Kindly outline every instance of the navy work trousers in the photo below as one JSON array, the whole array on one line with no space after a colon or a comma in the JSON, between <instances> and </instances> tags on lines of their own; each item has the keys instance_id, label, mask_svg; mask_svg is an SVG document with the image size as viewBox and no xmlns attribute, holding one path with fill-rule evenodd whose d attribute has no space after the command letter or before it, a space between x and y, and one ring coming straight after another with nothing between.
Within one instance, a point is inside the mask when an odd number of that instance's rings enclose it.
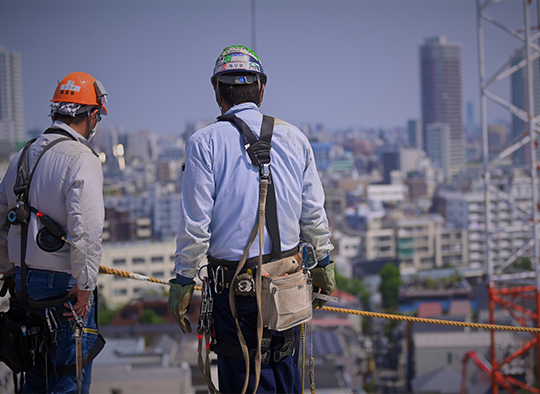
<instances>
[{"instance_id":1,"label":"navy work trousers","mask_svg":"<svg viewBox=\"0 0 540 394\"><path fill-rule=\"evenodd\" d=\"M229 303L229 292L227 288L223 293L215 296L214 312L216 340L218 344L223 343L236 347L241 356L226 354L216 349L218 356L218 368L219 390L223 393L240 393L243 387L245 379L245 364L241 354L240 345L233 316L232 316ZM287 356L276 363L273 358L267 363L262 363L259 384L257 393L300 393L302 384L301 379L301 372L297 362L298 356L298 350L295 355ZM255 348L257 341L257 311L256 298L248 296L237 296L237 316L249 350ZM273 352L282 348L284 341L283 333L271 330L272 335L271 348ZM253 361L250 365L249 382L247 392L253 392L255 380L255 367ZM296 335L300 329L295 327Z\"/></svg>"}]
</instances>

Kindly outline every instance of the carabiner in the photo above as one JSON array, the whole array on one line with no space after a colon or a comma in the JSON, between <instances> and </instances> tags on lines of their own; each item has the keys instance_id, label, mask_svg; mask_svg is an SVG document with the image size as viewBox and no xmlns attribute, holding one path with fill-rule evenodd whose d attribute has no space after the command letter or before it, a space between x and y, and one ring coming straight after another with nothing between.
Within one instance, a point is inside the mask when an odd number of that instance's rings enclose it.
<instances>
[{"instance_id":1,"label":"carabiner","mask_svg":"<svg viewBox=\"0 0 540 394\"><path fill-rule=\"evenodd\" d=\"M221 266L216 267L215 271L212 271L214 284L214 290L215 294L222 294L225 288L225 269L224 267L220 265ZM221 272L221 282L219 276Z\"/></svg>"},{"instance_id":2,"label":"carabiner","mask_svg":"<svg viewBox=\"0 0 540 394\"><path fill-rule=\"evenodd\" d=\"M300 250L302 253L302 257L303 257L304 253L303 252L307 249L306 253L306 257L302 259L302 263L301 268L305 270L310 270L316 267L318 263L318 260L317 260L314 246L310 243L306 241L301 241L299 245ZM306 266L306 264L309 260L310 256L313 262L310 266Z\"/></svg>"}]
</instances>

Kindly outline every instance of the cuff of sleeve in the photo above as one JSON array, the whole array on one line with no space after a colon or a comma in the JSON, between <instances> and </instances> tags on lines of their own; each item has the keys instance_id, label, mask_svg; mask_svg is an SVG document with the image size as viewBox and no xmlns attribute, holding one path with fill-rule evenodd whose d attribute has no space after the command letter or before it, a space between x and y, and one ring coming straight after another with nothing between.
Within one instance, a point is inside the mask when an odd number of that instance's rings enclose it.
<instances>
[{"instance_id":1,"label":"cuff of sleeve","mask_svg":"<svg viewBox=\"0 0 540 394\"><path fill-rule=\"evenodd\" d=\"M189 278L185 276L178 274L176 276L176 283L183 286L189 285L194 283L194 282L193 278Z\"/></svg>"},{"instance_id":2,"label":"cuff of sleeve","mask_svg":"<svg viewBox=\"0 0 540 394\"><path fill-rule=\"evenodd\" d=\"M318 261L318 266L323 267L324 267L330 264L330 254L327 254L326 256L319 260Z\"/></svg>"}]
</instances>

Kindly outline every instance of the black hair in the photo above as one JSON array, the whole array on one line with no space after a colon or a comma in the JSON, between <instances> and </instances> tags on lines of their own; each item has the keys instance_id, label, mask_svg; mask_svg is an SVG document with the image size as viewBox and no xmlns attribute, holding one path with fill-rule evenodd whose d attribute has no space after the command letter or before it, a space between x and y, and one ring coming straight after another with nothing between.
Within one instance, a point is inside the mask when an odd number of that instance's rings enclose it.
<instances>
[{"instance_id":1,"label":"black hair","mask_svg":"<svg viewBox=\"0 0 540 394\"><path fill-rule=\"evenodd\" d=\"M78 124L84 121L86 121L87 117L87 112L83 112L83 113L76 115L75 117L58 113L54 113L52 116L52 120L54 121L58 120L69 125L70 124Z\"/></svg>"},{"instance_id":2,"label":"black hair","mask_svg":"<svg viewBox=\"0 0 540 394\"><path fill-rule=\"evenodd\" d=\"M234 106L241 103L250 102L260 105L260 94L259 85L256 83L245 85L230 85L219 82L219 92L222 98L229 104Z\"/></svg>"}]
</instances>

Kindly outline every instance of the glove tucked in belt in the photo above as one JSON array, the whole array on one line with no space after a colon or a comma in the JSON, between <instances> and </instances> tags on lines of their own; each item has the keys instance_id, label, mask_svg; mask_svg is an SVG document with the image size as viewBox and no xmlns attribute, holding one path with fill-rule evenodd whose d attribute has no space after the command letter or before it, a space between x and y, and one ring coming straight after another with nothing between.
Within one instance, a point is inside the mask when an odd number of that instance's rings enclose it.
<instances>
[{"instance_id":1,"label":"glove tucked in belt","mask_svg":"<svg viewBox=\"0 0 540 394\"><path fill-rule=\"evenodd\" d=\"M174 317L183 333L191 332L191 327L190 323L185 316L187 314L191 301L194 290L195 284L181 285L177 283L174 278L169 281L170 287L168 301L168 308L170 313Z\"/></svg>"},{"instance_id":2,"label":"glove tucked in belt","mask_svg":"<svg viewBox=\"0 0 540 394\"><path fill-rule=\"evenodd\" d=\"M323 267L317 267L310 270L312 278L313 288L314 292L319 292L323 294L330 295L333 293L336 287L334 268L335 264L332 260L329 264ZM328 301L319 299L314 299L312 303L314 308L325 306L323 305Z\"/></svg>"}]
</instances>

